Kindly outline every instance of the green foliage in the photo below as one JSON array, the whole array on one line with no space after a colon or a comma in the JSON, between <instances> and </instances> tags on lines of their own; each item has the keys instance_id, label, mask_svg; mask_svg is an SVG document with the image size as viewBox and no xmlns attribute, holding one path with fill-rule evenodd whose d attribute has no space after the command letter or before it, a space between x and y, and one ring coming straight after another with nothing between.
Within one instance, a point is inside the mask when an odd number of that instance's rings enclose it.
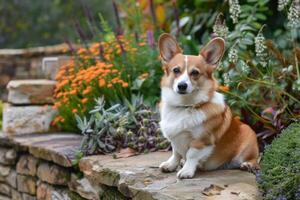
<instances>
[{"instance_id":1,"label":"green foliage","mask_svg":"<svg viewBox=\"0 0 300 200\"><path fill-rule=\"evenodd\" d=\"M38 46L55 44L64 42L65 38L74 42L77 38L77 34L75 26L75 22L80 25L85 32L87 37L90 38L93 34L93 30L94 28L92 22L99 12L106 16L106 19L111 19L112 11L111 0L104 0L100 1L96 0L83 1L79 0L58 0L46 1L24 0L13 0L15 1L0 0L0 11L1 15L0 32L0 46L7 48L21 48L33 46Z\"/></svg>"},{"instance_id":2,"label":"green foliage","mask_svg":"<svg viewBox=\"0 0 300 200\"><path fill-rule=\"evenodd\" d=\"M289 199L300 200L300 123L294 123L284 130L280 136L274 140L271 145L267 146L262 159L261 164L261 174L259 174L258 180L260 188L264 191L264 199L268 200L279 199Z\"/></svg>"},{"instance_id":3,"label":"green foliage","mask_svg":"<svg viewBox=\"0 0 300 200\"><path fill-rule=\"evenodd\" d=\"M146 106L141 97L133 97L131 103L125 100L125 105L116 104L107 109L105 107L104 97L97 100L97 104L94 109L90 111L91 116L88 120L85 116L82 120L78 115L76 116L78 127L81 131L83 135L83 139L81 145L81 151L85 154L93 154L98 152L107 153L128 147L137 151L138 152L142 152L153 151L161 149L165 149L169 147L169 143L162 137L158 124L158 118L157 113L153 112L150 107Z\"/></svg>"},{"instance_id":4,"label":"green foliage","mask_svg":"<svg viewBox=\"0 0 300 200\"><path fill-rule=\"evenodd\" d=\"M230 90L224 92L227 97L227 101L236 112L243 116L244 120L251 124L258 131L262 130L262 123L264 128L269 130L263 132L264 138L278 133L285 125L290 123L290 120L299 116L300 100L300 89L297 85L300 80L299 67L300 55L299 47L297 44L300 34L299 30L296 30L291 27L286 27L284 22L280 25L276 26L285 33L286 37L281 39L285 44L283 49L277 43L277 38L272 33L270 41L266 39L263 33L266 28L263 24L267 23L268 7L268 0L261 1L253 0L249 0L245 3L234 8L237 10L234 22L229 29L222 15L219 15L213 28L215 33L224 37L226 42L227 50L216 74L216 76L222 85L229 86Z\"/></svg>"},{"instance_id":5,"label":"green foliage","mask_svg":"<svg viewBox=\"0 0 300 200\"><path fill-rule=\"evenodd\" d=\"M98 35L102 40L94 43L85 48L80 48L74 55L74 61L61 68L56 78L57 82L55 94L56 99L55 106L58 110L60 114L55 119L53 124L57 124L66 131L77 131L73 113L77 113L80 116L89 116L89 112L95 104L94 99L104 95L106 101L110 104L117 102L121 103L126 99L130 99L134 95L142 95L147 102L154 104L159 100L159 83L162 72L159 60L157 59L158 55L157 49L147 44L147 39L144 33L137 38L129 32L123 35L116 36L112 29L100 14L100 22L103 29Z\"/></svg>"},{"instance_id":6,"label":"green foliage","mask_svg":"<svg viewBox=\"0 0 300 200\"><path fill-rule=\"evenodd\" d=\"M224 38L226 43L226 51L222 61L216 71L215 76L221 84L220 90L225 94L227 102L242 119L252 126L261 138L265 139L276 134L293 119L300 116L300 71L299 67L300 63L300 50L299 46L300 32L299 26L300 22L300 10L299 1L295 0L291 1L248 0L242 1L231 0L227 1L202 1L198 0L188 1L179 0L176 5L180 11L180 17L174 20L171 26L171 32L175 35L180 29L180 34L178 38L184 48L184 53L189 54L198 54L199 50L197 41L204 45L213 37L219 36Z\"/></svg>"}]
</instances>

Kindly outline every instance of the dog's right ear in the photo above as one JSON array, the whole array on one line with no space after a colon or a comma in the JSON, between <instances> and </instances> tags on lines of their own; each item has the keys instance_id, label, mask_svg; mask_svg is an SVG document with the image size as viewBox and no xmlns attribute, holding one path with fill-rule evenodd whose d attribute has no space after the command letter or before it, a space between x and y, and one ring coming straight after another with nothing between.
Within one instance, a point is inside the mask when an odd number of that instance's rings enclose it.
<instances>
[{"instance_id":1,"label":"dog's right ear","mask_svg":"<svg viewBox=\"0 0 300 200\"><path fill-rule=\"evenodd\" d=\"M158 43L160 52L160 55L163 62L166 63L170 61L176 54L181 53L182 53L182 51L179 46L177 42L170 34L164 33L160 35Z\"/></svg>"}]
</instances>

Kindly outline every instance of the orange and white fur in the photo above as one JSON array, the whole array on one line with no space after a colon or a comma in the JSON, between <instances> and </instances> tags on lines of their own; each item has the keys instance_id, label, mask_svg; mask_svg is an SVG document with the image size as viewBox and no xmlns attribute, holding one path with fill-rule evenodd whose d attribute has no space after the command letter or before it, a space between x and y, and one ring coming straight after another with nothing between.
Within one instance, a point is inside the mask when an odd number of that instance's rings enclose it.
<instances>
[{"instance_id":1,"label":"orange and white fur","mask_svg":"<svg viewBox=\"0 0 300 200\"><path fill-rule=\"evenodd\" d=\"M164 172L171 172L176 170L180 163L181 159L185 160L183 167L177 173L177 178L193 178L198 167L203 170L211 170L221 168L240 168L250 170L258 168L257 159L259 154L256 136L253 130L247 125L232 116L231 110L226 104L224 100L223 95L217 92L218 84L213 76L213 72L217 66L223 55L225 47L225 41L221 38L214 38L201 50L198 56L187 55L183 55L181 50L176 41L170 34L162 34L159 39L159 48L164 70L164 75L161 81L161 102L160 106L161 120L160 124L163 134L171 143L173 151L171 157L160 165L160 169Z\"/></svg>"}]
</instances>

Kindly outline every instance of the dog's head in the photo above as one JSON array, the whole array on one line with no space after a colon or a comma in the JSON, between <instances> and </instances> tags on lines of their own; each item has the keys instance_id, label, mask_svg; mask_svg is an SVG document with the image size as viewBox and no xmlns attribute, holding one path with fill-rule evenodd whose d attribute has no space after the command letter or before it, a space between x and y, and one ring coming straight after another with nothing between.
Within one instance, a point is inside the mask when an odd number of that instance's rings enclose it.
<instances>
[{"instance_id":1,"label":"dog's head","mask_svg":"<svg viewBox=\"0 0 300 200\"><path fill-rule=\"evenodd\" d=\"M201 49L198 56L187 55L183 55L182 51L174 38L169 34L163 33L159 39L159 45L160 53L165 73L162 79L161 84L163 94L163 98L167 96L170 98L164 100L170 101L173 98L173 104L192 104L203 102L208 100L217 88L217 83L213 77L213 72L217 66L223 55L225 47L225 43L223 39L218 37L211 40L205 47ZM175 99L177 99L177 103Z\"/></svg>"}]
</instances>

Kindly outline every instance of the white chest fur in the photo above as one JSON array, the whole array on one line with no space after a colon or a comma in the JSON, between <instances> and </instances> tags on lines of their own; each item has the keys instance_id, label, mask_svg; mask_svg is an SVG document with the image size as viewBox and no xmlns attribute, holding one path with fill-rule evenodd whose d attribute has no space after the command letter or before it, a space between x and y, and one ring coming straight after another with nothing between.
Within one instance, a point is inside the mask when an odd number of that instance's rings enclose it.
<instances>
[{"instance_id":1,"label":"white chest fur","mask_svg":"<svg viewBox=\"0 0 300 200\"><path fill-rule=\"evenodd\" d=\"M198 109L171 106L167 104L163 104L161 110L161 120L160 125L163 133L165 137L171 140L172 140L172 138L176 136L182 132L189 132L193 134L198 131L198 134L201 134L201 125L205 120L206 118L205 113Z\"/></svg>"},{"instance_id":2,"label":"white chest fur","mask_svg":"<svg viewBox=\"0 0 300 200\"><path fill-rule=\"evenodd\" d=\"M162 88L162 99L163 103L160 112L161 116L161 120L160 125L163 133L166 138L170 139L175 136L182 132L191 132L194 137L199 138L202 132L202 125L206 118L206 114L200 109L195 109L192 107L186 107L183 105L193 105L199 103L208 101L208 97L200 92L195 94L188 97L184 97L177 94L171 89L167 88ZM211 101L211 102L225 107L224 99L222 94L215 92Z\"/></svg>"}]
</instances>

